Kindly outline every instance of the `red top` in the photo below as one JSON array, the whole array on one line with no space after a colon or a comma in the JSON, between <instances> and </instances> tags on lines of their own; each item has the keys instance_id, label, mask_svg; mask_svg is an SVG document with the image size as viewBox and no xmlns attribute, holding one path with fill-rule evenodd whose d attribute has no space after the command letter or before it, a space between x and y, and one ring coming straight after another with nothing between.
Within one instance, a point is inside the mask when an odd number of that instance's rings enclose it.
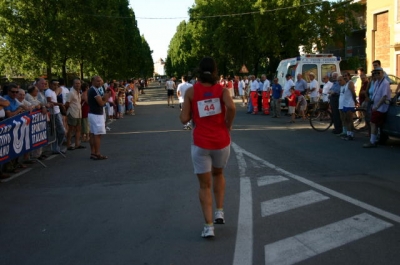
<instances>
[{"instance_id":1,"label":"red top","mask_svg":"<svg viewBox=\"0 0 400 265\"><path fill-rule=\"evenodd\" d=\"M233 88L233 82L232 81L228 81L227 86L228 90L229 89Z\"/></svg>"},{"instance_id":2,"label":"red top","mask_svg":"<svg viewBox=\"0 0 400 265\"><path fill-rule=\"evenodd\" d=\"M81 105L82 105L82 118L88 118L89 108L89 106L84 100Z\"/></svg>"},{"instance_id":3,"label":"red top","mask_svg":"<svg viewBox=\"0 0 400 265\"><path fill-rule=\"evenodd\" d=\"M193 139L194 145L204 149L215 150L222 149L230 144L230 134L225 122L225 115L226 109L223 100L223 88L219 83L209 87L204 86L199 82L194 85L194 94L192 104L192 113L194 125L193 134ZM221 112L218 114L212 114L211 110L218 109L219 104ZM200 118L200 111L204 115ZM217 101L216 102L212 102L211 98ZM201 108L199 112L199 105L201 105Z\"/></svg>"},{"instance_id":4,"label":"red top","mask_svg":"<svg viewBox=\"0 0 400 265\"><path fill-rule=\"evenodd\" d=\"M290 96L289 94L289 104L287 105L294 107L296 107L296 96L295 94L291 94Z\"/></svg>"},{"instance_id":5,"label":"red top","mask_svg":"<svg viewBox=\"0 0 400 265\"><path fill-rule=\"evenodd\" d=\"M238 80L235 79L233 85L233 86L236 90L238 87L238 82L239 84Z\"/></svg>"}]
</instances>

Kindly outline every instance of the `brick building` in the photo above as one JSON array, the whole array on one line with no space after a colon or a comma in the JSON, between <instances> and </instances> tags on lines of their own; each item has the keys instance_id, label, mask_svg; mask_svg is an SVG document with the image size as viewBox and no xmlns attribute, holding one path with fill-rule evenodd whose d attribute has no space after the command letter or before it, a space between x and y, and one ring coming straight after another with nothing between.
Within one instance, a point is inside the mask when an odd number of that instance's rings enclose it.
<instances>
[{"instance_id":1,"label":"brick building","mask_svg":"<svg viewBox=\"0 0 400 265\"><path fill-rule=\"evenodd\" d=\"M372 67L372 61L379 59L381 61L383 69L388 73L393 75L400 76L400 0L382 0L378 1L372 0L367 0L367 30L366 35L367 45L366 49L367 59L367 71L371 71Z\"/></svg>"}]
</instances>

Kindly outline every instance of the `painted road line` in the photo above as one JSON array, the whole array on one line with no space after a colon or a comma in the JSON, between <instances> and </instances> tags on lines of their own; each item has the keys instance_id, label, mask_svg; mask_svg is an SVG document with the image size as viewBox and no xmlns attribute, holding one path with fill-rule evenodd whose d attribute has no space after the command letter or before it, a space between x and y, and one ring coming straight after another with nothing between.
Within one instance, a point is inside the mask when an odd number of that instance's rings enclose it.
<instances>
[{"instance_id":1,"label":"painted road line","mask_svg":"<svg viewBox=\"0 0 400 265\"><path fill-rule=\"evenodd\" d=\"M323 195L317 192L311 190L292 195L266 201L261 203L261 213L262 217L264 217L294 209L312 204L323 201L329 199L329 197Z\"/></svg>"},{"instance_id":2,"label":"painted road line","mask_svg":"<svg viewBox=\"0 0 400 265\"><path fill-rule=\"evenodd\" d=\"M265 253L265 264L284 265L294 264L330 250L344 245L351 242L368 236L393 226L389 223L365 213L340 221L288 238L269 244L264 247Z\"/></svg>"},{"instance_id":3,"label":"painted road line","mask_svg":"<svg viewBox=\"0 0 400 265\"><path fill-rule=\"evenodd\" d=\"M275 176L270 175L272 176L267 176L259 177L257 180L257 185L260 186L264 186L285 181L289 180L288 179L279 175Z\"/></svg>"},{"instance_id":4,"label":"painted road line","mask_svg":"<svg viewBox=\"0 0 400 265\"><path fill-rule=\"evenodd\" d=\"M252 265L253 251L253 213L252 209L253 205L252 200L251 179L245 176L247 166L246 162L243 157L243 154L235 151L239 167L240 183L240 194L239 209L237 231L235 246L235 250L234 254L233 265Z\"/></svg>"},{"instance_id":5,"label":"painted road line","mask_svg":"<svg viewBox=\"0 0 400 265\"><path fill-rule=\"evenodd\" d=\"M233 147L236 153L242 153L242 156L245 155L272 169L289 178L294 179L311 187L318 190L352 204L367 210L381 216L393 221L400 223L400 216L391 213L383 210L374 206L368 204L352 198L346 195L340 193L304 178L289 172L272 164L243 149L234 143L232 143L232 147Z\"/></svg>"}]
</instances>

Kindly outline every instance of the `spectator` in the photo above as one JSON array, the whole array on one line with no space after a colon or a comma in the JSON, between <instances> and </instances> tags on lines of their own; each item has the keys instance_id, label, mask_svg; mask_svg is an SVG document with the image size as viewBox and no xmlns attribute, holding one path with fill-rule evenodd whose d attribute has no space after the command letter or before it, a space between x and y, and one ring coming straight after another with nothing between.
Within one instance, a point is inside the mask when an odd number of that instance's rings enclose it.
<instances>
[{"instance_id":1,"label":"spectator","mask_svg":"<svg viewBox=\"0 0 400 265\"><path fill-rule=\"evenodd\" d=\"M280 118L281 114L281 103L282 91L283 93L282 87L278 82L278 78L274 78L272 86L272 104L271 108L272 112L272 117L275 118Z\"/></svg>"},{"instance_id":2,"label":"spectator","mask_svg":"<svg viewBox=\"0 0 400 265\"><path fill-rule=\"evenodd\" d=\"M319 92L319 87L318 82L315 78L315 74L312 72L309 73L310 83L309 91L310 95L310 103L316 103L318 102Z\"/></svg>"},{"instance_id":3,"label":"spectator","mask_svg":"<svg viewBox=\"0 0 400 265\"><path fill-rule=\"evenodd\" d=\"M371 124L371 131L370 142L362 146L365 148L369 148L376 147L378 128L384 124L386 118L386 114L389 108L389 102L391 95L390 83L385 79L383 68L378 67L373 70L373 75L375 75L377 79L375 83L374 92L371 98L372 109L370 126Z\"/></svg>"},{"instance_id":4,"label":"spectator","mask_svg":"<svg viewBox=\"0 0 400 265\"><path fill-rule=\"evenodd\" d=\"M52 80L51 84L51 88L46 90L45 94L47 101L48 102L52 103L53 107L52 108L52 114L54 118L55 122L56 140L52 145L52 150L53 154L58 154L60 153L65 154L66 150L61 148L64 140L65 134L65 129L63 123L62 116L60 110L60 108L64 108L63 104L57 101L57 96L56 91L58 90L58 86L59 82L56 80Z\"/></svg>"},{"instance_id":5,"label":"spectator","mask_svg":"<svg viewBox=\"0 0 400 265\"><path fill-rule=\"evenodd\" d=\"M342 126L339 109L339 99L341 87L337 79L338 78L338 74L337 72L333 72L332 74L331 72L331 80L333 84L328 93L329 95L329 101L332 113L332 117L334 126L332 133L341 135L343 129Z\"/></svg>"},{"instance_id":6,"label":"spectator","mask_svg":"<svg viewBox=\"0 0 400 265\"><path fill-rule=\"evenodd\" d=\"M297 109L299 114L302 118L303 122L304 121L306 120L305 111L307 108L307 102L304 96L300 92L296 90L297 101L296 108Z\"/></svg>"},{"instance_id":7,"label":"spectator","mask_svg":"<svg viewBox=\"0 0 400 265\"><path fill-rule=\"evenodd\" d=\"M288 122L293 123L295 123L295 114L296 102L295 87L291 87L293 88L290 88L290 94L291 95L287 96L288 102L288 112L291 116L291 120Z\"/></svg>"},{"instance_id":8,"label":"spectator","mask_svg":"<svg viewBox=\"0 0 400 265\"><path fill-rule=\"evenodd\" d=\"M89 87L87 83L85 81L81 86L81 92L82 90L81 99L82 119L81 126L82 142L89 142L89 130L88 115L89 111L88 98L88 89Z\"/></svg>"},{"instance_id":9,"label":"spectator","mask_svg":"<svg viewBox=\"0 0 400 265\"><path fill-rule=\"evenodd\" d=\"M290 88L294 86L295 86L295 84L292 80L292 76L289 74L287 74L286 77L286 81L284 86L283 89L282 97L285 101L286 106L288 106L288 101L287 96L291 95L290 94Z\"/></svg>"},{"instance_id":10,"label":"spectator","mask_svg":"<svg viewBox=\"0 0 400 265\"><path fill-rule=\"evenodd\" d=\"M67 150L83 149L87 148L83 146L82 147L81 142L82 106L81 103L82 102L81 95L81 80L77 78L73 80L73 86L67 95L67 99L65 105L66 110L67 108L67 120L69 129L67 132ZM74 132L75 134L75 144L73 148L71 145L71 139Z\"/></svg>"},{"instance_id":11,"label":"spectator","mask_svg":"<svg viewBox=\"0 0 400 265\"><path fill-rule=\"evenodd\" d=\"M88 117L90 128L90 140L91 154L90 159L97 160L103 160L109 158L100 153L101 136L106 133L105 126L104 111L104 107L107 102L109 97L109 93L105 93L102 97L99 90L103 84L103 80L100 76L96 76L92 78L92 85L89 89L88 94L89 112Z\"/></svg>"},{"instance_id":12,"label":"spectator","mask_svg":"<svg viewBox=\"0 0 400 265\"><path fill-rule=\"evenodd\" d=\"M12 83L10 84L9 84L5 90L7 91L8 95L4 96L4 99L10 102L8 106L4 108L5 112L5 116L8 118L15 116L26 111L30 111L30 107L27 107L23 105L17 100L17 96L19 92L18 86L16 84ZM15 173L19 172L17 168L23 168L27 167L23 165L18 163L18 158L16 158L4 164L4 167L7 173Z\"/></svg>"},{"instance_id":13,"label":"spectator","mask_svg":"<svg viewBox=\"0 0 400 265\"><path fill-rule=\"evenodd\" d=\"M307 83L303 78L302 74L299 73L297 76L297 80L295 84L295 89L301 93L302 95L306 95L305 94L307 90Z\"/></svg>"},{"instance_id":14,"label":"spectator","mask_svg":"<svg viewBox=\"0 0 400 265\"><path fill-rule=\"evenodd\" d=\"M342 87L342 91L341 98L343 108L342 109L342 121L346 129L346 135L342 135L342 139L347 140L354 140L354 133L353 116L355 111L356 101L356 97L354 84L349 73L346 73L342 76L346 83L344 87Z\"/></svg>"},{"instance_id":15,"label":"spectator","mask_svg":"<svg viewBox=\"0 0 400 265\"><path fill-rule=\"evenodd\" d=\"M330 82L329 77L327 75L323 77L323 81L324 83L323 87L321 91L322 95L322 98L323 102L329 102L329 92L334 83Z\"/></svg>"}]
</instances>

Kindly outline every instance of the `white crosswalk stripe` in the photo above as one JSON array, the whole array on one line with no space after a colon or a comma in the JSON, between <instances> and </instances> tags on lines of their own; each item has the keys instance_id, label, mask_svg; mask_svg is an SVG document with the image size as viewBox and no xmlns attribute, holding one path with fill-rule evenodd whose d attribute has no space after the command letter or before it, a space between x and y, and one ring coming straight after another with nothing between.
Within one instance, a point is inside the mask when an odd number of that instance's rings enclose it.
<instances>
[{"instance_id":1,"label":"white crosswalk stripe","mask_svg":"<svg viewBox=\"0 0 400 265\"><path fill-rule=\"evenodd\" d=\"M269 175L271 176L267 176L259 177L257 180L257 185L259 186L263 186L270 185L276 183L283 182L281 181L286 181L289 179L284 177L283 177L279 175Z\"/></svg>"},{"instance_id":2,"label":"white crosswalk stripe","mask_svg":"<svg viewBox=\"0 0 400 265\"><path fill-rule=\"evenodd\" d=\"M265 253L265 264L284 265L294 264L332 249L381 231L392 226L393 225L389 223L374 217L366 213L364 213L316 229L288 238L269 244L264 247Z\"/></svg>"},{"instance_id":3,"label":"white crosswalk stripe","mask_svg":"<svg viewBox=\"0 0 400 265\"><path fill-rule=\"evenodd\" d=\"M329 199L329 197L323 195L317 192L311 190L296 194L275 199L267 201L261 203L261 212L262 217L264 217L294 209L300 207L304 206L323 201Z\"/></svg>"},{"instance_id":4,"label":"white crosswalk stripe","mask_svg":"<svg viewBox=\"0 0 400 265\"><path fill-rule=\"evenodd\" d=\"M357 200L287 171L268 162L232 143L238 161L241 184L240 207L252 208L252 197L251 180L249 171L251 170L253 175L261 174L257 179L257 185L260 189L273 184L278 185L294 181L304 184L312 188L312 190L273 199L261 203L261 216L266 217L298 208L318 203L327 202L331 198L339 199L400 224L400 216L391 213ZM391 224L367 213L363 213L340 221L335 220L333 223L268 244L264 246L265 264L269 265L294 264L357 240L394 226ZM252 214L239 208L239 216L235 252L233 265L248 265L253 264L253 251ZM248 167L246 160L248 160L250 165L258 165L253 167ZM262 176L266 171L271 175ZM274 188L275 194L278 189Z\"/></svg>"}]
</instances>

